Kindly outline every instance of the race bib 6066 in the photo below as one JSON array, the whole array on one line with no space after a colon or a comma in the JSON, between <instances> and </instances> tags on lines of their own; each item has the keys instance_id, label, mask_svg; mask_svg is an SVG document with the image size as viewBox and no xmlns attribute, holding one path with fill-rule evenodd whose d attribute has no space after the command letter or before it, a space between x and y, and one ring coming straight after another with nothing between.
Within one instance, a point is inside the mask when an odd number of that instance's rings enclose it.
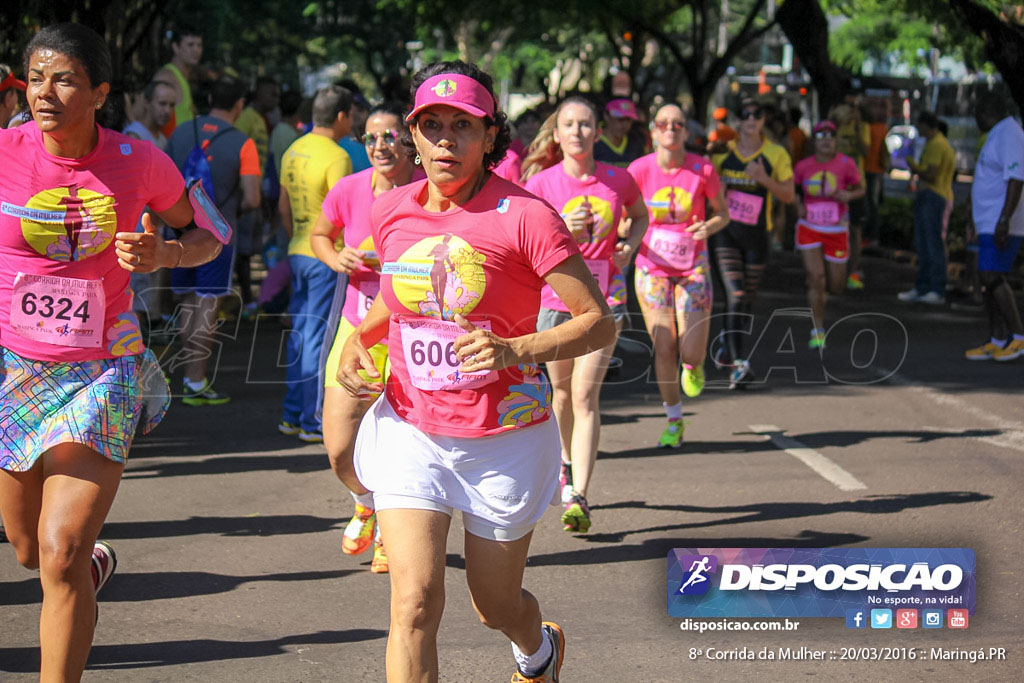
<instances>
[{"instance_id":1,"label":"race bib 6066","mask_svg":"<svg viewBox=\"0 0 1024 683\"><path fill-rule=\"evenodd\" d=\"M466 333L457 323L433 319L400 320L403 353L412 386L422 390L457 390L478 388L497 380L497 371L485 371L466 373L459 369L462 364L457 357L454 347L455 340ZM487 321L473 321L477 327L489 330L491 324Z\"/></svg>"}]
</instances>

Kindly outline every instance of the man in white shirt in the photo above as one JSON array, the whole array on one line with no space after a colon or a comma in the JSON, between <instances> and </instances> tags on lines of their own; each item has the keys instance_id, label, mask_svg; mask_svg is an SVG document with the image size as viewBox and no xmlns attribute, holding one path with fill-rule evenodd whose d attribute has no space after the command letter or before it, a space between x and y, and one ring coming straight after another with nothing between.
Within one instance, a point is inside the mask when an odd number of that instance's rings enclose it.
<instances>
[{"instance_id":1,"label":"man in white shirt","mask_svg":"<svg viewBox=\"0 0 1024 683\"><path fill-rule=\"evenodd\" d=\"M128 125L123 132L128 135L143 140L151 142L163 151L167 145L167 139L161 130L170 121L177 103L177 90L170 82L155 80L147 84L142 92L142 96L146 103L142 116Z\"/></svg>"},{"instance_id":2,"label":"man in white shirt","mask_svg":"<svg viewBox=\"0 0 1024 683\"><path fill-rule=\"evenodd\" d=\"M981 346L967 351L965 356L970 360L986 360L1009 361L1024 355L1024 328L1013 291L1005 276L1011 270L1024 237L1024 203L1020 202L1024 181L1024 130L1009 114L1005 99L991 91L980 97L976 105L975 116L979 128L987 137L976 164L972 189L972 224L968 230L969 242L976 233L978 245L978 268L985 291L984 301L990 320L990 340Z\"/></svg>"}]
</instances>

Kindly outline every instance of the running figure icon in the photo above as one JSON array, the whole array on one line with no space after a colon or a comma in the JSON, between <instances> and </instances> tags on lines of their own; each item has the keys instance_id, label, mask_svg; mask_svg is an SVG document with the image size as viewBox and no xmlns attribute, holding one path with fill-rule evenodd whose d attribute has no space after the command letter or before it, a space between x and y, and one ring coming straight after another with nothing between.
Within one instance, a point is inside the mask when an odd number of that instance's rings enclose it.
<instances>
[{"instance_id":1,"label":"running figure icon","mask_svg":"<svg viewBox=\"0 0 1024 683\"><path fill-rule=\"evenodd\" d=\"M688 587L708 581L708 577L704 573L711 571L711 567L709 566L710 556L703 556L699 561L695 560L691 565L688 571L691 572L686 581L680 586L679 593L685 594Z\"/></svg>"}]
</instances>

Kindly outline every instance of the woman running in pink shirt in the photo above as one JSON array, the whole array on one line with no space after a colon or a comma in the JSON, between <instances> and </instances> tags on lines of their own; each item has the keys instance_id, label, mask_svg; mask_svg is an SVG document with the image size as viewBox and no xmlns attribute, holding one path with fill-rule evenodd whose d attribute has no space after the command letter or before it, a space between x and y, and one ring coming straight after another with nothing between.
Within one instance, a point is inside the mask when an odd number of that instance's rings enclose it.
<instances>
[{"instance_id":1,"label":"woman running in pink shirt","mask_svg":"<svg viewBox=\"0 0 1024 683\"><path fill-rule=\"evenodd\" d=\"M386 659L388 681L438 681L437 635L444 606L446 541L455 509L461 511L465 531L466 579L480 621L511 639L516 663L512 681L558 681L564 655L564 637L557 624L542 621L538 600L521 586L534 525L557 497L558 433L551 416L550 389L537 363L586 354L613 341L615 324L563 220L544 202L490 171L504 155L511 138L506 116L497 110L490 77L472 65L457 61L433 64L413 77L414 107L408 117L412 143L428 178L382 194L373 204L371 222L382 270L380 293L342 351L338 378L354 397L384 392L361 421L355 448L355 470L360 481L372 492L387 551L391 583L391 620ZM548 283L571 310L572 319L545 332L535 331L542 288ZM368 350L387 335L392 368L385 387ZM435 287L437 246L445 245L443 297Z\"/></svg>"},{"instance_id":2,"label":"woman running in pink shirt","mask_svg":"<svg viewBox=\"0 0 1024 683\"><path fill-rule=\"evenodd\" d=\"M115 496L137 426L146 433L161 420L170 401L166 382L153 354L145 348L129 286L130 274L209 262L219 251L218 241L206 230L190 230L179 240L163 241L148 214L142 218L144 232L134 232L146 205L171 227L186 227L194 218L182 177L169 158L150 144L96 126L95 119L110 91L111 57L102 37L80 24L60 24L44 28L30 41L24 53L28 102L35 122L0 132L0 158L18 161L0 164L0 319L0 516L21 565L38 571L44 594L40 620L41 680L79 680L85 667L98 615L96 595L114 572L117 560L110 545L96 540Z\"/></svg>"}]
</instances>

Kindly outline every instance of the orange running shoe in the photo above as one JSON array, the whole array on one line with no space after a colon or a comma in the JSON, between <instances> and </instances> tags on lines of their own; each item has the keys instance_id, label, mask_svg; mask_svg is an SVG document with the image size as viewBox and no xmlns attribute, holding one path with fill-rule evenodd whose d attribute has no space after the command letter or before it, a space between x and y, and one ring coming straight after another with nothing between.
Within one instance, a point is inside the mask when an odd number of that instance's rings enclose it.
<instances>
[{"instance_id":1,"label":"orange running shoe","mask_svg":"<svg viewBox=\"0 0 1024 683\"><path fill-rule=\"evenodd\" d=\"M564 635L560 627L555 622L543 622L542 630L548 634L552 644L552 656L547 666L535 676L530 677L523 674L517 669L511 679L511 683L560 683L560 670L563 664L565 644Z\"/></svg>"},{"instance_id":2,"label":"orange running shoe","mask_svg":"<svg viewBox=\"0 0 1024 683\"><path fill-rule=\"evenodd\" d=\"M373 557L371 561L371 572L376 573L388 573L389 569L387 557L382 543L378 534L378 536L374 543L374 550Z\"/></svg>"}]
</instances>

